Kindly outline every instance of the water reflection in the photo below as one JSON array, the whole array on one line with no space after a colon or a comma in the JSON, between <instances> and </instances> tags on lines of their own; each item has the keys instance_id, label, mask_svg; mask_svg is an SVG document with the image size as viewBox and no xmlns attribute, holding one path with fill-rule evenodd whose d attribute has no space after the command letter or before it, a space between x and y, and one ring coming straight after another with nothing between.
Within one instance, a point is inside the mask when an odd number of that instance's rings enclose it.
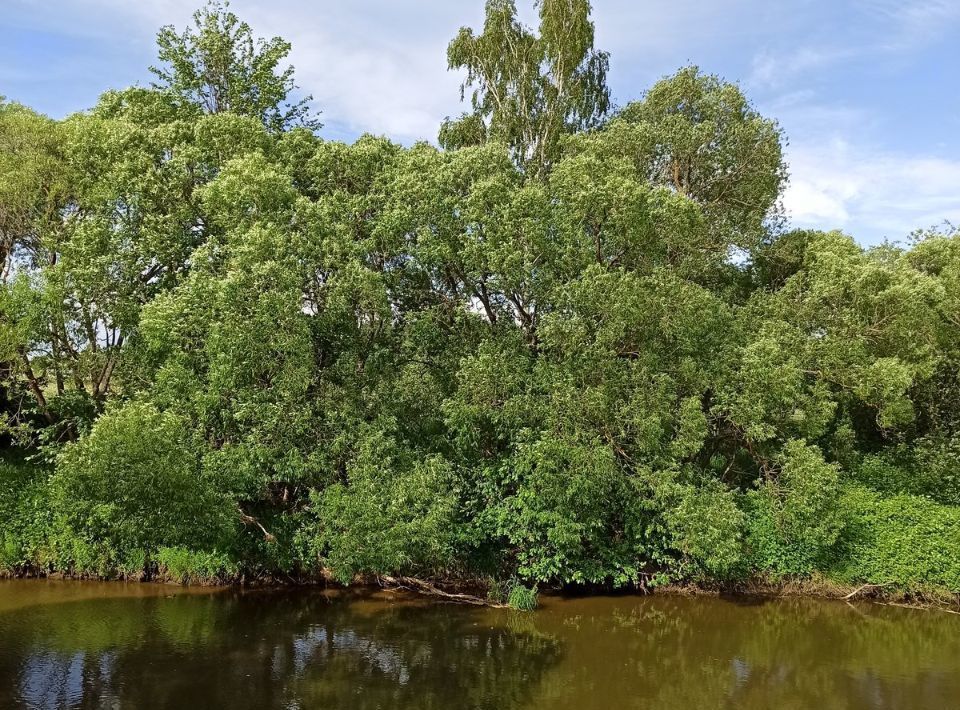
<instances>
[{"instance_id":1,"label":"water reflection","mask_svg":"<svg viewBox=\"0 0 960 710\"><path fill-rule=\"evenodd\" d=\"M565 654L562 673L553 683L546 683L540 697L544 707L581 708L599 693L625 707L651 706L666 708L717 707L744 708L874 708L960 708L960 617L873 605L859 605L798 599L776 600L750 606L721 599L660 598L636 599L583 599L568 605L561 602L552 609L574 633L563 635Z\"/></svg>"},{"instance_id":2,"label":"water reflection","mask_svg":"<svg viewBox=\"0 0 960 710\"><path fill-rule=\"evenodd\" d=\"M715 599L610 597L548 600L547 607L531 615L380 598L331 597L315 592L225 592L169 596L166 589L130 597L64 594L39 595L30 603L30 582L0 583L0 707L152 708L157 707L310 708L599 708L603 707L860 708L955 708L960 700L960 617L885 607L790 600L751 605Z\"/></svg>"},{"instance_id":3,"label":"water reflection","mask_svg":"<svg viewBox=\"0 0 960 710\"><path fill-rule=\"evenodd\" d=\"M560 657L559 642L533 629L519 629L499 618L493 625L462 607L327 598L321 594L267 592L141 599L109 599L32 606L0 614L0 708L21 703L29 707L182 707L187 698L191 707L204 707L499 708L519 707L528 701L540 678Z\"/></svg>"}]
</instances>

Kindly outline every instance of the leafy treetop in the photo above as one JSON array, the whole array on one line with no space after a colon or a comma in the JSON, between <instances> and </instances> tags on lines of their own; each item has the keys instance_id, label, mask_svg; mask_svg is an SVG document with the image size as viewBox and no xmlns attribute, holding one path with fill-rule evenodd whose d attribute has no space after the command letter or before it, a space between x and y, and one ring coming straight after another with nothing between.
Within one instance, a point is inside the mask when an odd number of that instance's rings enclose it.
<instances>
[{"instance_id":1,"label":"leafy treetop","mask_svg":"<svg viewBox=\"0 0 960 710\"><path fill-rule=\"evenodd\" d=\"M193 16L194 27L188 27L181 34L171 25L161 28L157 36L161 66L150 69L159 78L153 87L171 91L189 103L199 106L206 113L230 112L259 119L270 130L275 132L301 125L314 131L322 125L310 112L309 103L313 98L308 95L290 104L290 96L296 89L293 66L281 67L281 63L291 51L290 43L278 37L267 40L254 38L251 28L228 9L230 3L211 0L206 7L195 12Z\"/></svg>"}]
</instances>

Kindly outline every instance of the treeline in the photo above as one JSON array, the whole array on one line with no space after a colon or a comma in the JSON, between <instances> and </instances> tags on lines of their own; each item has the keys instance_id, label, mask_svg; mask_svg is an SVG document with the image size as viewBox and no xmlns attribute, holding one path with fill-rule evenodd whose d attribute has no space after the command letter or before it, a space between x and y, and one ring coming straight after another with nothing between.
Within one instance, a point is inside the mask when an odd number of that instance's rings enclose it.
<instances>
[{"instance_id":1,"label":"treeline","mask_svg":"<svg viewBox=\"0 0 960 710\"><path fill-rule=\"evenodd\" d=\"M866 250L842 233L788 230L778 204L786 179L780 128L756 112L738 87L691 67L657 83L642 99L614 109L606 86L607 54L595 50L587 0L542 0L538 32L520 25L511 0L489 0L483 31L462 30L449 47L450 67L463 70L470 111L442 124L438 148L424 142L408 148L368 135L350 145L325 140L306 99L298 102L283 40L261 41L225 7L212 3L186 32L163 28L154 85L105 93L92 110L55 122L14 103L0 103L0 369L7 461L0 470L0 568L10 572L229 580L403 574L430 579L489 579L492 593L523 605L537 585L592 584L619 587L824 577L844 583L960 593L960 237L945 230L914 234L909 249L886 244Z\"/></svg>"}]
</instances>

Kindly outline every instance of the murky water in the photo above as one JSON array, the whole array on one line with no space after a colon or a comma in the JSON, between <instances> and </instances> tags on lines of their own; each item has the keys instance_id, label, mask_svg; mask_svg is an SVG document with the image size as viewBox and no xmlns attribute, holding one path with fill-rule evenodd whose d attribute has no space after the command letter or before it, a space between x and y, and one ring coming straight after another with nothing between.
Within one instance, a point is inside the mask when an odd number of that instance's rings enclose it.
<instances>
[{"instance_id":1,"label":"murky water","mask_svg":"<svg viewBox=\"0 0 960 710\"><path fill-rule=\"evenodd\" d=\"M538 612L522 613L413 601L388 594L342 596L315 591L212 591L148 585L29 581L0 581L0 708L419 708L578 708L779 708L853 709L858 708L960 708L960 616L882 606L806 600L729 600L659 596L546 599Z\"/></svg>"}]
</instances>

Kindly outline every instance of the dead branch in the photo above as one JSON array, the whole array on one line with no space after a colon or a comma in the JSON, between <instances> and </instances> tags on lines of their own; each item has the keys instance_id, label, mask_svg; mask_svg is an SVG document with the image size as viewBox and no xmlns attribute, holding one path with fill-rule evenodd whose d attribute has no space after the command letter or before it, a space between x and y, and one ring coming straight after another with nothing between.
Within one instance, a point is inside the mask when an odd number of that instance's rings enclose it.
<instances>
[{"instance_id":1,"label":"dead branch","mask_svg":"<svg viewBox=\"0 0 960 710\"><path fill-rule=\"evenodd\" d=\"M390 587L396 589L403 589L460 603L495 608L508 608L508 605L473 595L447 592L424 580L406 576L396 577L381 575L377 577L383 587L385 582Z\"/></svg>"},{"instance_id":2,"label":"dead branch","mask_svg":"<svg viewBox=\"0 0 960 710\"><path fill-rule=\"evenodd\" d=\"M928 611L933 610L951 614L960 615L960 611L951 610L939 605L934 604L930 605L914 604L908 604L892 602L884 602L883 605L919 610Z\"/></svg>"},{"instance_id":3,"label":"dead branch","mask_svg":"<svg viewBox=\"0 0 960 710\"><path fill-rule=\"evenodd\" d=\"M844 595L843 600L848 600L854 597L864 590L870 588L880 588L889 585L879 584L873 584L867 583L859 587L845 596Z\"/></svg>"},{"instance_id":4,"label":"dead branch","mask_svg":"<svg viewBox=\"0 0 960 710\"><path fill-rule=\"evenodd\" d=\"M276 542L276 537L264 528L257 518L246 514L238 507L239 514L242 522L247 525L256 525L262 532L267 542Z\"/></svg>"}]
</instances>

